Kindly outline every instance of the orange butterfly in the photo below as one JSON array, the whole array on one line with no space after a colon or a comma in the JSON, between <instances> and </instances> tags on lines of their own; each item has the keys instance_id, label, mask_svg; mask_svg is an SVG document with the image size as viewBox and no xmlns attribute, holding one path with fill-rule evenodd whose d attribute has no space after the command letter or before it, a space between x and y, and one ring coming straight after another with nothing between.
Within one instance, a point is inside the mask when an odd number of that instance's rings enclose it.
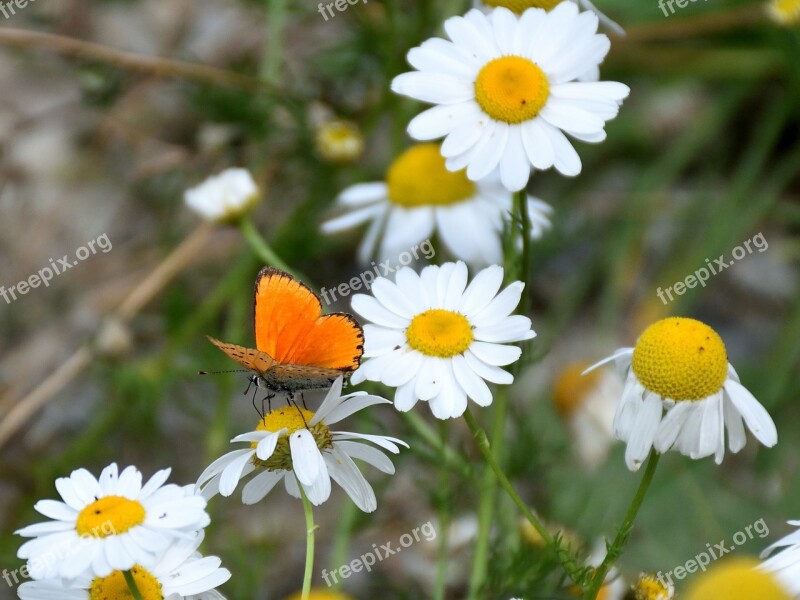
<instances>
[{"instance_id":1,"label":"orange butterfly","mask_svg":"<svg viewBox=\"0 0 800 600\"><path fill-rule=\"evenodd\" d=\"M363 329L351 314L334 313L323 316L320 298L304 284L285 272L272 267L264 267L258 274L255 285L255 327L256 349L222 342L209 336L209 340L232 359L253 373L250 382L275 392L286 392L290 394L304 390L323 388L332 384L339 376L346 375L358 368L363 351Z\"/></svg>"}]
</instances>

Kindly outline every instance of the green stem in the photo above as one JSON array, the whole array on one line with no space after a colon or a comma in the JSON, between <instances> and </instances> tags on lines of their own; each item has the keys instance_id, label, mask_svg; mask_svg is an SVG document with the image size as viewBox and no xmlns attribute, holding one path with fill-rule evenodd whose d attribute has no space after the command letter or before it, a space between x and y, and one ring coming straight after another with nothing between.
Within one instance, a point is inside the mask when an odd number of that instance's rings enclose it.
<instances>
[{"instance_id":1,"label":"green stem","mask_svg":"<svg viewBox=\"0 0 800 600\"><path fill-rule=\"evenodd\" d=\"M468 408L464 415L465 420L473 435L480 450L498 481L500 485L526 518L536 530L548 546L553 547L556 553L556 557L575 584L580 585L582 578L581 573L582 569L568 552L558 544L523 500L519 496L503 471L493 453L486 433L478 424ZM502 439L502 435L498 435L496 439Z\"/></svg>"},{"instance_id":2,"label":"green stem","mask_svg":"<svg viewBox=\"0 0 800 600\"><path fill-rule=\"evenodd\" d=\"M135 600L143 600L141 593L138 588L134 578L130 570L124 570L123 573L124 578L130 590L132 595Z\"/></svg>"},{"instance_id":3,"label":"green stem","mask_svg":"<svg viewBox=\"0 0 800 600\"><path fill-rule=\"evenodd\" d=\"M307 544L305 566L303 585L301 599L308 600L310 595L314 558L315 534L316 527L314 522L313 513L313 508L299 481L297 481L300 490L304 511L307 530L306 540Z\"/></svg>"},{"instance_id":4,"label":"green stem","mask_svg":"<svg viewBox=\"0 0 800 600\"><path fill-rule=\"evenodd\" d=\"M335 565L345 564L354 526L358 513L358 509L355 503L347 501L339 512L339 517L338 524L332 549L330 555L330 564ZM335 578L334 583L330 587L333 591L341 588L343 581L341 578Z\"/></svg>"},{"instance_id":5,"label":"green stem","mask_svg":"<svg viewBox=\"0 0 800 600\"><path fill-rule=\"evenodd\" d=\"M443 534L439 536L439 544L437 554L437 565L433 596L433 600L445 600L447 583L447 569L449 556L448 537L447 533L450 522L450 508L451 504L450 489L450 470L446 467L445 451L448 447L448 429L446 421L439 421L441 447L439 471L439 485L440 495L437 499L438 503L439 529Z\"/></svg>"},{"instance_id":6,"label":"green stem","mask_svg":"<svg viewBox=\"0 0 800 600\"><path fill-rule=\"evenodd\" d=\"M651 450L643 477L622 524L618 531L612 544L608 547L606 556L601 564L595 571L593 578L584 595L584 600L596 600L597 595L605 580L608 573L622 552L629 538L638 512L652 481L660 456L655 450Z\"/></svg>"},{"instance_id":7,"label":"green stem","mask_svg":"<svg viewBox=\"0 0 800 600\"><path fill-rule=\"evenodd\" d=\"M497 483L492 468L484 467L481 483L481 491L478 515L478 530L469 585L469 600L474 600L481 597L482 588L485 583L488 567L488 560L491 525L497 497ZM502 441L507 405L507 395L501 390L494 402L493 408L492 433L493 439ZM476 424L474 418L468 408L465 415L468 423ZM494 449L497 456L502 455L502 449L498 441Z\"/></svg>"},{"instance_id":8,"label":"green stem","mask_svg":"<svg viewBox=\"0 0 800 600\"><path fill-rule=\"evenodd\" d=\"M254 253L264 262L269 265L280 269L296 277L298 277L279 256L275 252L257 230L250 216L245 216L239 222L239 226L244 237Z\"/></svg>"},{"instance_id":9,"label":"green stem","mask_svg":"<svg viewBox=\"0 0 800 600\"><path fill-rule=\"evenodd\" d=\"M529 307L530 290L528 284L530 280L531 266L531 249L530 228L531 228L526 189L518 191L515 195L515 200L519 217L522 240L521 273L521 280L525 282L526 286L521 299L519 312L522 314L527 314Z\"/></svg>"}]
</instances>

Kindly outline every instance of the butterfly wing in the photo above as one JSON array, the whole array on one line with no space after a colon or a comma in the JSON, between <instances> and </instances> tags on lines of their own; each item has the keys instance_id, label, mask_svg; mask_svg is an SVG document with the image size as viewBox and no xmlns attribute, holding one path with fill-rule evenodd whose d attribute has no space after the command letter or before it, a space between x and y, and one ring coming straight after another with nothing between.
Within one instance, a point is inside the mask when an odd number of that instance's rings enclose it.
<instances>
[{"instance_id":1,"label":"butterfly wing","mask_svg":"<svg viewBox=\"0 0 800 600\"><path fill-rule=\"evenodd\" d=\"M274 359L264 352L229 343L222 342L214 338L207 336L210 342L239 364L249 370L262 375L268 371L276 364Z\"/></svg>"},{"instance_id":2,"label":"butterfly wing","mask_svg":"<svg viewBox=\"0 0 800 600\"><path fill-rule=\"evenodd\" d=\"M282 365L303 365L349 371L358 368L363 350L363 329L351 315L339 313L323 316L321 302L311 289L285 272L271 267L265 267L258 275L255 287L255 323L256 347Z\"/></svg>"}]
</instances>

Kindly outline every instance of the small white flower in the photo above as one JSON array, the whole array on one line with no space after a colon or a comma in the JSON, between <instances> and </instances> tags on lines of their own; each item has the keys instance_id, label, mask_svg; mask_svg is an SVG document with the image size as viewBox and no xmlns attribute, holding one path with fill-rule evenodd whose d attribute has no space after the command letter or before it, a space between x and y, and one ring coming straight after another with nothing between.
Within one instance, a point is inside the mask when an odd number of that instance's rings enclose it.
<instances>
[{"instance_id":1,"label":"small white flower","mask_svg":"<svg viewBox=\"0 0 800 600\"><path fill-rule=\"evenodd\" d=\"M243 168L229 168L214 176L210 177L197 186L186 191L184 197L186 205L208 221L222 222L235 220L248 212L257 204L261 197L259 189L248 170Z\"/></svg>"},{"instance_id":2,"label":"small white flower","mask_svg":"<svg viewBox=\"0 0 800 600\"><path fill-rule=\"evenodd\" d=\"M744 423L763 445L771 447L777 443L777 429L766 410L740 382L736 371L728 361L724 342L712 328L694 319L672 317L655 322L641 335L634 348L622 348L589 369L614 360L626 382L615 416L614 427L617 438L627 443L625 458L628 468L636 472L653 448L660 453L673 449L693 459L714 455L716 464L722 463L725 451L725 430L728 430L728 447L733 454L742 449L746 442Z\"/></svg>"},{"instance_id":3,"label":"small white flower","mask_svg":"<svg viewBox=\"0 0 800 600\"><path fill-rule=\"evenodd\" d=\"M762 553L762 557L773 555L762 562L759 568L764 571L772 573L795 598L800 597L800 528L782 538L771 545ZM788 521L789 524L795 527L800 527L800 521ZM780 552L774 553L778 548L783 548Z\"/></svg>"},{"instance_id":4,"label":"small white flower","mask_svg":"<svg viewBox=\"0 0 800 600\"><path fill-rule=\"evenodd\" d=\"M408 62L418 70L397 76L391 85L395 92L436 105L414 118L407 129L411 137L422 141L445 137L441 148L448 170L457 171L466 167L468 178L476 182L496 171L506 189L516 191L525 188L532 167L541 170L554 167L564 175L573 176L581 172L581 159L564 133L584 142L597 143L605 139L605 123L617 115L621 102L630 93L628 86L615 82L577 82L573 80L600 64L610 48L608 36L597 34L598 17L592 12L580 12L573 2L562 2L549 13L541 9L528 9L519 18L506 8L496 8L488 16L477 10L447 20L444 26L450 40L432 38L408 53Z\"/></svg>"},{"instance_id":5,"label":"small white flower","mask_svg":"<svg viewBox=\"0 0 800 600\"><path fill-rule=\"evenodd\" d=\"M376 278L371 289L373 296L360 294L353 297L352 308L371 323L364 326L365 342L364 361L351 378L353 384L366 380L379 381L396 389L394 404L399 411L408 411L420 400L429 402L432 413L439 419L455 418L466 412L468 396L480 406L489 406L494 398L485 381L506 385L513 382L513 375L499 367L514 363L521 356L521 348L507 344L534 338L529 317L511 314L519 302L524 284L516 281L498 293L503 281L503 269L496 265L483 269L467 287L468 272L464 262L425 267L419 275L409 268L398 270L395 283L386 278Z\"/></svg>"},{"instance_id":6,"label":"small white flower","mask_svg":"<svg viewBox=\"0 0 800 600\"><path fill-rule=\"evenodd\" d=\"M18 551L18 558L28 559L28 569L33 579L63 578L71 580L84 575L105 577L115 570L128 570L136 564L150 564L156 554L165 550L175 539L186 538L208 525L210 519L205 511L206 500L194 494L192 486L164 485L171 469L161 470L142 486L142 474L131 465L119 473L116 463L105 468L97 480L85 469L74 470L69 477L56 479L55 485L63 501L41 500L33 507L40 513L54 520L29 526L17 531L18 535L35 538L24 543Z\"/></svg>"},{"instance_id":7,"label":"small white flower","mask_svg":"<svg viewBox=\"0 0 800 600\"><path fill-rule=\"evenodd\" d=\"M675 596L674 586L670 580L664 581L663 575L661 577L651 574L645 573L641 573L636 583L633 587L634 596L635 600L674 600Z\"/></svg>"},{"instance_id":8,"label":"small white flower","mask_svg":"<svg viewBox=\"0 0 800 600\"><path fill-rule=\"evenodd\" d=\"M490 177L475 183L469 180L464 171L453 172L447 171L437 143L414 145L397 157L388 170L385 182L358 184L348 188L338 197L338 204L348 212L323 224L323 233L335 233L369 221L369 227L359 249L359 260L365 264L370 258L393 259L436 234L452 256L473 266L482 267L503 262L502 234L511 220L513 196L494 178ZM538 199L528 196L528 210L531 226L529 233L530 239L539 239L550 226L551 206Z\"/></svg>"},{"instance_id":9,"label":"small white flower","mask_svg":"<svg viewBox=\"0 0 800 600\"><path fill-rule=\"evenodd\" d=\"M196 551L203 539L203 532L197 532L191 538L176 541L157 556L148 567L137 565L130 569L138 588L145 600L160 598L168 600L226 600L215 588L228 580L232 574L226 569L221 567L221 560L215 556L204 557ZM92 600L96 598L131 598L122 571L114 571L105 577L94 577L85 573L70 583L58 578L23 583L18 590L19 597L23 600Z\"/></svg>"},{"instance_id":10,"label":"small white flower","mask_svg":"<svg viewBox=\"0 0 800 600\"><path fill-rule=\"evenodd\" d=\"M365 147L364 137L357 125L349 121L338 119L330 119L322 122L317 128L315 134L316 151L325 160L336 163L356 162L363 154Z\"/></svg>"},{"instance_id":11,"label":"small white flower","mask_svg":"<svg viewBox=\"0 0 800 600\"><path fill-rule=\"evenodd\" d=\"M365 440L393 453L399 453L399 444L408 447L406 443L393 437L330 430L329 426L368 406L389 403L386 399L360 392L340 396L344 380L340 376L334 384L316 413L292 405L273 410L264 417L255 431L236 436L231 442L249 442L249 448L232 451L215 461L199 476L197 484L205 498L211 498L217 493L229 497L242 479L253 473L258 472L242 489L242 501L246 504L253 504L264 498L279 481L283 480L287 492L297 498L301 497L298 482L313 505L320 505L330 497L332 479L340 485L362 511L371 512L377 508L377 501L373 490L352 459L362 460L387 474L394 474L394 466L387 456L377 449L354 440Z\"/></svg>"}]
</instances>

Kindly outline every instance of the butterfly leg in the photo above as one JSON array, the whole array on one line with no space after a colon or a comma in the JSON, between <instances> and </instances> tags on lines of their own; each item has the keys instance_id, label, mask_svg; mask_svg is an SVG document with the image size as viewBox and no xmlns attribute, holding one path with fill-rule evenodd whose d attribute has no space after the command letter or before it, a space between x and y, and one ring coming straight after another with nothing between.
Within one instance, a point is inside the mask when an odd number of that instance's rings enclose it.
<instances>
[{"instance_id":1,"label":"butterfly leg","mask_svg":"<svg viewBox=\"0 0 800 600\"><path fill-rule=\"evenodd\" d=\"M306 405L303 392L301 392L300 395L301 395L301 399L304 409L308 410L307 406Z\"/></svg>"},{"instance_id":2,"label":"butterfly leg","mask_svg":"<svg viewBox=\"0 0 800 600\"><path fill-rule=\"evenodd\" d=\"M288 403L296 408L302 419L306 428L308 428L308 424L305 419L304 413L300 408L295 399L294 392L288 398ZM304 407L305 405L304 401L303 399ZM302 393L301 396L302 398Z\"/></svg>"},{"instance_id":3,"label":"butterfly leg","mask_svg":"<svg viewBox=\"0 0 800 600\"><path fill-rule=\"evenodd\" d=\"M261 404L261 408L262 414L270 414L272 412L271 405L271 400L275 397L275 393L269 393L262 399ZM264 413L264 403L266 400L268 411Z\"/></svg>"},{"instance_id":4,"label":"butterfly leg","mask_svg":"<svg viewBox=\"0 0 800 600\"><path fill-rule=\"evenodd\" d=\"M265 416L265 414L263 410L263 399L262 402L262 406L260 412L256 402L256 400L258 389L257 385L256 388L252 397L252 404L254 408L259 415L262 420Z\"/></svg>"}]
</instances>

